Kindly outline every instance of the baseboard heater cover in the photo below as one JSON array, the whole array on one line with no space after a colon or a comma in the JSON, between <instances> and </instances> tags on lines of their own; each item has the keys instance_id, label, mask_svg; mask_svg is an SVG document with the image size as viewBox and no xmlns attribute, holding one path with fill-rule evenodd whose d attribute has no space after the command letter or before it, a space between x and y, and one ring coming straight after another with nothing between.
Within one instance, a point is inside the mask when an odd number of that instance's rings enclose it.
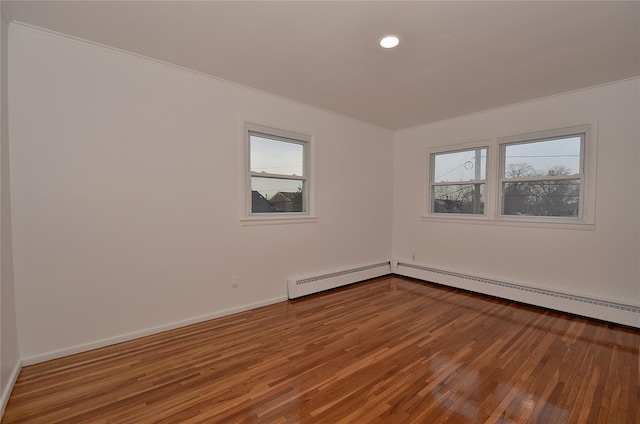
<instances>
[{"instance_id":1,"label":"baseboard heater cover","mask_svg":"<svg viewBox=\"0 0 640 424\"><path fill-rule=\"evenodd\" d=\"M433 282L496 296L580 315L640 328L640 307L585 297L586 296L573 295L485 278L479 277L413 264L398 262L394 270L396 274Z\"/></svg>"},{"instance_id":2,"label":"baseboard heater cover","mask_svg":"<svg viewBox=\"0 0 640 424\"><path fill-rule=\"evenodd\" d=\"M292 279L287 280L288 288L288 298L292 299L327 290L358 282L390 274L391 272L391 265L389 261L380 263L324 274L308 277Z\"/></svg>"}]
</instances>

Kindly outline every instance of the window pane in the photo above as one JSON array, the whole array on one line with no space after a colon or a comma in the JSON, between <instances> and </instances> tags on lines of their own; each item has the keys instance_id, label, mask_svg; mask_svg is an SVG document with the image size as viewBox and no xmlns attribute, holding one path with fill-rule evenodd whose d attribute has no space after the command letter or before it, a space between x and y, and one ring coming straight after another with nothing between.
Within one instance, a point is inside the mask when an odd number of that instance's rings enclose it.
<instances>
[{"instance_id":1,"label":"window pane","mask_svg":"<svg viewBox=\"0 0 640 424\"><path fill-rule=\"evenodd\" d=\"M472 214L484 214L484 201L485 184L455 184L457 185L433 186L432 189L433 196L432 203L433 213L449 213Z\"/></svg>"},{"instance_id":2,"label":"window pane","mask_svg":"<svg viewBox=\"0 0 640 424\"><path fill-rule=\"evenodd\" d=\"M503 215L554 216L560 217L578 216L579 210L580 180L557 180L553 181L515 182L503 184Z\"/></svg>"},{"instance_id":3,"label":"window pane","mask_svg":"<svg viewBox=\"0 0 640 424\"><path fill-rule=\"evenodd\" d=\"M509 145L505 146L505 178L526 178L565 175L576 175L580 173L581 136L572 136L553 140Z\"/></svg>"},{"instance_id":4,"label":"window pane","mask_svg":"<svg viewBox=\"0 0 640 424\"><path fill-rule=\"evenodd\" d=\"M468 150L448 153L434 154L434 163L433 178L432 182L457 182L483 180L486 178L486 164L487 148L479 148Z\"/></svg>"},{"instance_id":5,"label":"window pane","mask_svg":"<svg viewBox=\"0 0 640 424\"><path fill-rule=\"evenodd\" d=\"M273 178L251 177L252 203L252 213L264 213L301 212L306 212L304 204L304 181Z\"/></svg>"},{"instance_id":6,"label":"window pane","mask_svg":"<svg viewBox=\"0 0 640 424\"><path fill-rule=\"evenodd\" d=\"M302 144L271 139L255 134L250 134L250 166L252 172L259 172L275 174L288 175L303 176L304 168L304 148Z\"/></svg>"}]
</instances>

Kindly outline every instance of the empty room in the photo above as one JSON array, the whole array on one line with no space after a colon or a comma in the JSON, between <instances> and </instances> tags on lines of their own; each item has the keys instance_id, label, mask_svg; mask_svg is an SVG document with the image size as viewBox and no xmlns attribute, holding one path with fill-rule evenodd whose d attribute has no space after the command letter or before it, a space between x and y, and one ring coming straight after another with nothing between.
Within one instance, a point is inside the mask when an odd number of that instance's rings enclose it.
<instances>
[{"instance_id":1,"label":"empty room","mask_svg":"<svg viewBox=\"0 0 640 424\"><path fill-rule=\"evenodd\" d=\"M640 423L640 1L23 1L0 0L0 417L2 423L624 423Z\"/></svg>"}]
</instances>

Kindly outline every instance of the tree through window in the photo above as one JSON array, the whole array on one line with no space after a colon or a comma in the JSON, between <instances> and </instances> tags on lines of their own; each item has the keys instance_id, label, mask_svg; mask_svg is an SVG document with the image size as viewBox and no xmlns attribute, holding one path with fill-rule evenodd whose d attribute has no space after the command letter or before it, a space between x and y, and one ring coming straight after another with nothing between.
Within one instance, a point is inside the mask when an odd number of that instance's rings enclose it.
<instances>
[{"instance_id":1,"label":"tree through window","mask_svg":"<svg viewBox=\"0 0 640 424\"><path fill-rule=\"evenodd\" d=\"M428 159L428 173L426 219L492 221L507 225L544 225L571 228L587 228L595 224L595 198L596 164L595 155L597 139L594 122L586 124L531 133L492 138L450 148L442 147L430 149Z\"/></svg>"},{"instance_id":2,"label":"tree through window","mask_svg":"<svg viewBox=\"0 0 640 424\"><path fill-rule=\"evenodd\" d=\"M501 161L502 169L500 179L501 193L501 214L510 216L563 217L578 217L581 213L581 192L583 177L582 155L585 133L567 135L546 139L529 140L501 145Z\"/></svg>"}]
</instances>

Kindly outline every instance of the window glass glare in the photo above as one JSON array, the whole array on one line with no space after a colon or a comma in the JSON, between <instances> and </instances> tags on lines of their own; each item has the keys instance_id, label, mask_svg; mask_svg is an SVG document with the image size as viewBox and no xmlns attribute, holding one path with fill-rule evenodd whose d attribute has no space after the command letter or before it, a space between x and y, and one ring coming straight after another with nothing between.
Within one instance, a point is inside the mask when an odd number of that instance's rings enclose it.
<instances>
[{"instance_id":1,"label":"window glass glare","mask_svg":"<svg viewBox=\"0 0 640 424\"><path fill-rule=\"evenodd\" d=\"M532 178L549 176L576 175L580 174L581 136L572 136L552 140L506 145L504 161L504 177L508 179L515 178Z\"/></svg>"},{"instance_id":2,"label":"window glass glare","mask_svg":"<svg viewBox=\"0 0 640 424\"><path fill-rule=\"evenodd\" d=\"M474 149L455 152L451 152L438 154L434 154L433 182L437 183L446 182L458 182L482 180L486 179L486 168L487 148Z\"/></svg>"},{"instance_id":3,"label":"window glass glare","mask_svg":"<svg viewBox=\"0 0 640 424\"><path fill-rule=\"evenodd\" d=\"M304 146L301 144L271 139L255 134L250 134L250 166L251 172L298 176L302 176L304 171Z\"/></svg>"}]
</instances>

